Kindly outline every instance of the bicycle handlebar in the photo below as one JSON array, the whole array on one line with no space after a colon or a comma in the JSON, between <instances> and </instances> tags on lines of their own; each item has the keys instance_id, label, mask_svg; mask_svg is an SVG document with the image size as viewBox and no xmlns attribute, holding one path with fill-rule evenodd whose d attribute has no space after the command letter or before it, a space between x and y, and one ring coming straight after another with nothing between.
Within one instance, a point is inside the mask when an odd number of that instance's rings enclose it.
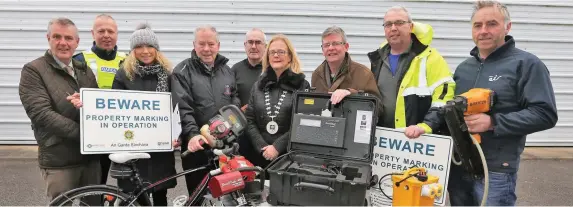
<instances>
[{"instance_id":1,"label":"bicycle handlebar","mask_svg":"<svg viewBox=\"0 0 573 207\"><path fill-rule=\"evenodd\" d=\"M223 149L212 149L212 152L216 155L218 156L223 155L230 156L238 153L239 145L238 143L234 143L233 142L232 147ZM191 153L192 153L191 151L187 150L185 150L181 155L181 157L185 157ZM208 145L209 146L203 139L199 140L199 142L205 149Z\"/></svg>"}]
</instances>

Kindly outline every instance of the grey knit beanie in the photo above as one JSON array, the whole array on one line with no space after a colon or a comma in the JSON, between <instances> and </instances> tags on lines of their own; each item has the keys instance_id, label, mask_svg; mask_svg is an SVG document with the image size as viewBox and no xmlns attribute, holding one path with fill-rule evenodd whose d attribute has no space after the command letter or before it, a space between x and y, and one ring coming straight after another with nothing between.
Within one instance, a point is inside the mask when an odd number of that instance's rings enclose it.
<instances>
[{"instance_id":1,"label":"grey knit beanie","mask_svg":"<svg viewBox=\"0 0 573 207\"><path fill-rule=\"evenodd\" d=\"M130 38L130 46L131 50L133 50L138 46L142 45L146 45L154 47L156 50L160 50L157 35L152 31L150 26L146 23L140 23L136 28Z\"/></svg>"}]
</instances>

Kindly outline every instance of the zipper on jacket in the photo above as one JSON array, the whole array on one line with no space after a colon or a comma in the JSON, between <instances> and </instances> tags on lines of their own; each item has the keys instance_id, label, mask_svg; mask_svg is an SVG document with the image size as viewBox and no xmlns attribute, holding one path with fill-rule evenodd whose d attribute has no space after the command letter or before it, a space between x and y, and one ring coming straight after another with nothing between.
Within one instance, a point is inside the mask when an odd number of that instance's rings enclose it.
<instances>
[{"instance_id":1,"label":"zipper on jacket","mask_svg":"<svg viewBox=\"0 0 573 207\"><path fill-rule=\"evenodd\" d=\"M215 99L217 99L214 91L213 80L214 75L212 71L211 72L209 76L210 82L211 95L216 105L219 102Z\"/></svg>"},{"instance_id":2,"label":"zipper on jacket","mask_svg":"<svg viewBox=\"0 0 573 207\"><path fill-rule=\"evenodd\" d=\"M481 70L483 67L483 62L480 62L480 67L479 65L478 72L476 78L474 82L473 88L475 88L479 79L481 71Z\"/></svg>"}]
</instances>

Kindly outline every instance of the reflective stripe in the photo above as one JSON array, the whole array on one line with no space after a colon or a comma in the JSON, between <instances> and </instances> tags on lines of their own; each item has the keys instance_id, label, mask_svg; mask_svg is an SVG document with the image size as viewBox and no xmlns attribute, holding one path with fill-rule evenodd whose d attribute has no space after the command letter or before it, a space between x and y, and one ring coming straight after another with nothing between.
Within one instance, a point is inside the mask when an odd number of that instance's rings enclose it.
<instances>
[{"instance_id":1,"label":"reflective stripe","mask_svg":"<svg viewBox=\"0 0 573 207\"><path fill-rule=\"evenodd\" d=\"M429 87L410 87L405 89L402 95L405 96L412 95L425 96L432 95L433 91L438 87L443 84L447 82L454 82L453 78L451 77L446 77L442 79L441 79L433 84Z\"/></svg>"},{"instance_id":2,"label":"reflective stripe","mask_svg":"<svg viewBox=\"0 0 573 207\"><path fill-rule=\"evenodd\" d=\"M418 87L426 87L427 85L427 79L426 68L427 56L423 58L422 59L420 63L420 67L418 77L419 78L418 83Z\"/></svg>"},{"instance_id":3,"label":"reflective stripe","mask_svg":"<svg viewBox=\"0 0 573 207\"><path fill-rule=\"evenodd\" d=\"M438 87L441 85L445 83L454 83L454 81L452 77L446 77L444 78L443 78L436 82L432 85L430 86L430 90L433 91Z\"/></svg>"},{"instance_id":4,"label":"reflective stripe","mask_svg":"<svg viewBox=\"0 0 573 207\"><path fill-rule=\"evenodd\" d=\"M423 96L427 96L431 95L431 92L429 87L411 87L405 89L402 94L404 96L414 95Z\"/></svg>"},{"instance_id":5,"label":"reflective stripe","mask_svg":"<svg viewBox=\"0 0 573 207\"><path fill-rule=\"evenodd\" d=\"M117 52L114 60L105 60L100 58L94 53L90 50L82 52L85 60L88 66L94 73L99 88L110 89L112 88L114 77L116 73L119 69L119 65L121 61L125 59L125 53L121 52Z\"/></svg>"},{"instance_id":6,"label":"reflective stripe","mask_svg":"<svg viewBox=\"0 0 573 207\"><path fill-rule=\"evenodd\" d=\"M435 101L431 103L431 107L442 107L446 105L446 103L444 102L437 102Z\"/></svg>"}]
</instances>

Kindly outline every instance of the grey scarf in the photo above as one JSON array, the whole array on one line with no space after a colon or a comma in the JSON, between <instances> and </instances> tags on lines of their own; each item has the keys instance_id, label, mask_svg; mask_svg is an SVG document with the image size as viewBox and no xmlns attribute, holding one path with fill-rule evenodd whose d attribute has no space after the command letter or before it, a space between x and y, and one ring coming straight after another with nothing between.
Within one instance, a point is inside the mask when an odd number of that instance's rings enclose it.
<instances>
[{"instance_id":1,"label":"grey scarf","mask_svg":"<svg viewBox=\"0 0 573 207\"><path fill-rule=\"evenodd\" d=\"M167 81L168 75L166 71L160 64L156 63L152 65L141 66L143 65L137 65L135 72L139 75L141 76L150 75L157 75L158 79L158 83L156 89L157 92L165 92L169 91L168 88Z\"/></svg>"}]
</instances>

